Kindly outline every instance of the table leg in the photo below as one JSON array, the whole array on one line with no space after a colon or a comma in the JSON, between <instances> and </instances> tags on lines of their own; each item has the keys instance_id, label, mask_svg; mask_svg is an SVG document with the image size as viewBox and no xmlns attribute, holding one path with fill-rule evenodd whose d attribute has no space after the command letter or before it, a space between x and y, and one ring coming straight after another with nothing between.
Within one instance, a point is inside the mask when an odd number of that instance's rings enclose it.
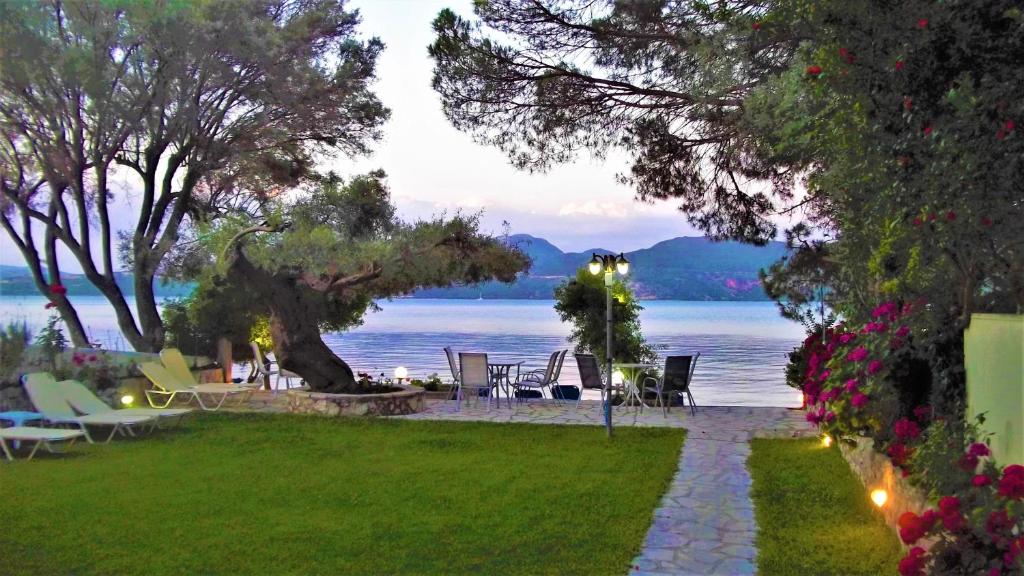
<instances>
[{"instance_id":1,"label":"table leg","mask_svg":"<svg viewBox=\"0 0 1024 576\"><path fill-rule=\"evenodd\" d=\"M13 461L13 456L4 439L0 437L0 447L3 453L8 460Z\"/></svg>"}]
</instances>

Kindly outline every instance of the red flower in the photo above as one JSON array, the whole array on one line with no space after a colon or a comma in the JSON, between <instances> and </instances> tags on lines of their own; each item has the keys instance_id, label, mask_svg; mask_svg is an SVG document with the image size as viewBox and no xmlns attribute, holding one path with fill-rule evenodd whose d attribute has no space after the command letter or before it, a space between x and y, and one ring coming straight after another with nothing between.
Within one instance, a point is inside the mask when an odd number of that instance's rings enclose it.
<instances>
[{"instance_id":1,"label":"red flower","mask_svg":"<svg viewBox=\"0 0 1024 576\"><path fill-rule=\"evenodd\" d=\"M930 126L926 126L923 130L924 135L929 137L932 133L932 127Z\"/></svg>"},{"instance_id":2,"label":"red flower","mask_svg":"<svg viewBox=\"0 0 1024 576\"><path fill-rule=\"evenodd\" d=\"M858 391L858 387L859 383L857 379L853 378L847 380L844 386L844 390L848 393L854 393Z\"/></svg>"},{"instance_id":3,"label":"red flower","mask_svg":"<svg viewBox=\"0 0 1024 576\"><path fill-rule=\"evenodd\" d=\"M964 454L958 461L959 467L965 471L972 472L976 469L980 459L976 456L969 454Z\"/></svg>"},{"instance_id":4,"label":"red flower","mask_svg":"<svg viewBox=\"0 0 1024 576\"><path fill-rule=\"evenodd\" d=\"M977 474L972 479L972 485L979 488L990 485L992 480L989 476L982 474Z\"/></svg>"},{"instance_id":5,"label":"red flower","mask_svg":"<svg viewBox=\"0 0 1024 576\"><path fill-rule=\"evenodd\" d=\"M90 362L94 362L98 360L98 357L95 355L91 355L88 357L88 361Z\"/></svg>"},{"instance_id":6,"label":"red flower","mask_svg":"<svg viewBox=\"0 0 1024 576\"><path fill-rule=\"evenodd\" d=\"M912 109L913 101L911 97L909 96L904 96L903 99L903 107L906 111L910 111Z\"/></svg>"},{"instance_id":7,"label":"red flower","mask_svg":"<svg viewBox=\"0 0 1024 576\"><path fill-rule=\"evenodd\" d=\"M869 397L862 393L858 392L851 397L851 405L856 408L861 408L865 406L869 401Z\"/></svg>"},{"instance_id":8,"label":"red flower","mask_svg":"<svg viewBox=\"0 0 1024 576\"><path fill-rule=\"evenodd\" d=\"M928 220L930 221L934 221L937 219L937 215L934 213L929 213L928 216ZM930 129L925 129L927 134L927 130L929 130Z\"/></svg>"},{"instance_id":9,"label":"red flower","mask_svg":"<svg viewBox=\"0 0 1024 576\"><path fill-rule=\"evenodd\" d=\"M914 415L919 421L923 422L927 420L931 417L932 410L930 406L919 406L913 410Z\"/></svg>"},{"instance_id":10,"label":"red flower","mask_svg":"<svg viewBox=\"0 0 1024 576\"><path fill-rule=\"evenodd\" d=\"M1010 518L1005 510L999 510L991 513L986 521L985 526L986 531L991 535L998 535L1009 534L1012 530L1015 524L1014 520Z\"/></svg>"},{"instance_id":11,"label":"red flower","mask_svg":"<svg viewBox=\"0 0 1024 576\"><path fill-rule=\"evenodd\" d=\"M840 344L846 344L855 339L857 335L854 333L845 333L839 336L839 340Z\"/></svg>"},{"instance_id":12,"label":"red flower","mask_svg":"<svg viewBox=\"0 0 1024 576\"><path fill-rule=\"evenodd\" d=\"M946 216L946 220L949 221L955 221L956 219L956 213L952 210L947 212Z\"/></svg>"},{"instance_id":13,"label":"red flower","mask_svg":"<svg viewBox=\"0 0 1024 576\"><path fill-rule=\"evenodd\" d=\"M902 514L898 520L900 539L907 544L913 544L923 537L924 537L930 527L926 525L924 519L911 511L907 511Z\"/></svg>"},{"instance_id":14,"label":"red flower","mask_svg":"<svg viewBox=\"0 0 1024 576\"><path fill-rule=\"evenodd\" d=\"M1015 127L1015 123L1012 119L1005 121L1004 128L1007 133L1014 131Z\"/></svg>"},{"instance_id":15,"label":"red flower","mask_svg":"<svg viewBox=\"0 0 1024 576\"><path fill-rule=\"evenodd\" d=\"M82 354L75 353L72 358L73 363L77 366L81 366L85 361L85 357L81 355Z\"/></svg>"},{"instance_id":16,"label":"red flower","mask_svg":"<svg viewBox=\"0 0 1024 576\"><path fill-rule=\"evenodd\" d=\"M49 302L43 307L46 309L51 309L56 307L58 305L57 304L53 302Z\"/></svg>"},{"instance_id":17,"label":"red flower","mask_svg":"<svg viewBox=\"0 0 1024 576\"><path fill-rule=\"evenodd\" d=\"M67 289L65 286L58 284L54 284L49 287L49 291L53 294L58 295L64 295L67 293Z\"/></svg>"},{"instance_id":18,"label":"red flower","mask_svg":"<svg viewBox=\"0 0 1024 576\"><path fill-rule=\"evenodd\" d=\"M893 427L894 432L897 437L904 440L917 438L920 434L921 430L917 424L907 418L901 418L900 420L896 421Z\"/></svg>"},{"instance_id":19,"label":"red flower","mask_svg":"<svg viewBox=\"0 0 1024 576\"><path fill-rule=\"evenodd\" d=\"M913 455L913 449L900 442L895 442L887 449L887 454L890 458L895 466L902 467L906 465L908 460Z\"/></svg>"},{"instance_id":20,"label":"red flower","mask_svg":"<svg viewBox=\"0 0 1024 576\"><path fill-rule=\"evenodd\" d=\"M903 559L901 559L898 565L898 571L901 576L925 576L924 570L927 559L925 550L920 547L913 547Z\"/></svg>"},{"instance_id":21,"label":"red flower","mask_svg":"<svg viewBox=\"0 0 1024 576\"><path fill-rule=\"evenodd\" d=\"M989 456L991 453L989 448L986 444L977 442L971 444L968 449L967 453L972 456L979 457Z\"/></svg>"},{"instance_id":22,"label":"red flower","mask_svg":"<svg viewBox=\"0 0 1024 576\"><path fill-rule=\"evenodd\" d=\"M997 128L996 136L997 140L1001 140L1000 141L1004 139L1006 135L1006 132L1002 129L1004 128L999 128L998 130Z\"/></svg>"},{"instance_id":23,"label":"red flower","mask_svg":"<svg viewBox=\"0 0 1024 576\"><path fill-rule=\"evenodd\" d=\"M938 503L940 512L942 514L946 514L959 512L960 502L956 496L945 496L940 498Z\"/></svg>"},{"instance_id":24,"label":"red flower","mask_svg":"<svg viewBox=\"0 0 1024 576\"><path fill-rule=\"evenodd\" d=\"M1017 500L1024 499L1024 466L1015 464L1004 468L1002 477L999 482L998 492L1000 496L1011 499Z\"/></svg>"},{"instance_id":25,"label":"red flower","mask_svg":"<svg viewBox=\"0 0 1024 576\"><path fill-rule=\"evenodd\" d=\"M806 73L811 76L817 76L821 74L822 70L821 66L815 65L811 65L806 68Z\"/></svg>"},{"instance_id":26,"label":"red flower","mask_svg":"<svg viewBox=\"0 0 1024 576\"><path fill-rule=\"evenodd\" d=\"M754 22L751 27L754 31L758 31L762 29L762 24L759 22Z\"/></svg>"},{"instance_id":27,"label":"red flower","mask_svg":"<svg viewBox=\"0 0 1024 576\"><path fill-rule=\"evenodd\" d=\"M854 55L848 50L846 48L840 47L839 52L840 57L848 63L851 64L856 60L856 56Z\"/></svg>"},{"instance_id":28,"label":"red flower","mask_svg":"<svg viewBox=\"0 0 1024 576\"><path fill-rule=\"evenodd\" d=\"M904 62L901 60L897 60L894 65L895 70L897 71L901 71L904 67Z\"/></svg>"},{"instance_id":29,"label":"red flower","mask_svg":"<svg viewBox=\"0 0 1024 576\"><path fill-rule=\"evenodd\" d=\"M916 227L920 227L923 223L923 219L919 216L915 217L913 221L913 225Z\"/></svg>"},{"instance_id":30,"label":"red flower","mask_svg":"<svg viewBox=\"0 0 1024 576\"><path fill-rule=\"evenodd\" d=\"M919 29L923 29L927 27L928 23L928 19L922 18L923 19L919 19L917 24Z\"/></svg>"},{"instance_id":31,"label":"red flower","mask_svg":"<svg viewBox=\"0 0 1024 576\"><path fill-rule=\"evenodd\" d=\"M981 224L984 226L988 227L992 225L993 221L989 218L986 216L982 216L980 220Z\"/></svg>"},{"instance_id":32,"label":"red flower","mask_svg":"<svg viewBox=\"0 0 1024 576\"><path fill-rule=\"evenodd\" d=\"M833 422L835 420L836 416L834 412L830 411L828 411L825 415L823 420L827 423Z\"/></svg>"},{"instance_id":33,"label":"red flower","mask_svg":"<svg viewBox=\"0 0 1024 576\"><path fill-rule=\"evenodd\" d=\"M895 332L895 336L899 338L904 338L908 335L910 331L909 327L905 325L901 325Z\"/></svg>"},{"instance_id":34,"label":"red flower","mask_svg":"<svg viewBox=\"0 0 1024 576\"><path fill-rule=\"evenodd\" d=\"M873 375L879 372L883 369L883 365L881 361L877 360L872 360L868 366L868 374Z\"/></svg>"}]
</instances>

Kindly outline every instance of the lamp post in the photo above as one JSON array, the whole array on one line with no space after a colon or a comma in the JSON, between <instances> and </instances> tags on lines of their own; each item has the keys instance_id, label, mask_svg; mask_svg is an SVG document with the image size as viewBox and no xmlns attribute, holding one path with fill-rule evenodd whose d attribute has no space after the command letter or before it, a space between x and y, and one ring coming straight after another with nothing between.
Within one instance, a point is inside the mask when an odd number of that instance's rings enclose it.
<instances>
[{"instance_id":1,"label":"lamp post","mask_svg":"<svg viewBox=\"0 0 1024 576\"><path fill-rule=\"evenodd\" d=\"M604 402L604 410L605 424L608 436L612 436L611 402L613 363L613 327L612 288L616 271L623 276L628 273L629 263L621 252L618 256L610 255L600 255L594 254L588 265L589 271L595 275L604 274L604 282L606 290L606 376Z\"/></svg>"}]
</instances>

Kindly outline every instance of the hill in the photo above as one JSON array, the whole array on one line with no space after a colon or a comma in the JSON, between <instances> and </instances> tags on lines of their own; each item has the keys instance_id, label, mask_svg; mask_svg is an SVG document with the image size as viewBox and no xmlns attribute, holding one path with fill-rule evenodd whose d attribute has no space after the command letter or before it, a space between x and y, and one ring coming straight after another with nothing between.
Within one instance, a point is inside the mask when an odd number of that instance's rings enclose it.
<instances>
[{"instance_id":1,"label":"hill","mask_svg":"<svg viewBox=\"0 0 1024 576\"><path fill-rule=\"evenodd\" d=\"M735 242L714 242L702 237L678 237L626 254L631 263L629 281L641 299L700 300L760 300L767 299L757 279L758 271L785 255L784 243L773 242L763 248ZM564 252L546 240L524 234L509 236L510 243L517 246L531 258L533 263L529 274L510 285L493 282L472 286L422 290L412 294L413 298L504 299L551 299L555 286L575 275L577 269L587 265L593 252L607 254L608 250L596 249L580 252ZM32 280L25 267L0 265L0 295L38 295ZM99 291L81 274L63 274L64 281L71 295L100 295ZM172 283L158 285L157 296L176 297L187 295L193 288L190 284ZM117 282L128 295L134 294L130 273L118 273Z\"/></svg>"}]
</instances>

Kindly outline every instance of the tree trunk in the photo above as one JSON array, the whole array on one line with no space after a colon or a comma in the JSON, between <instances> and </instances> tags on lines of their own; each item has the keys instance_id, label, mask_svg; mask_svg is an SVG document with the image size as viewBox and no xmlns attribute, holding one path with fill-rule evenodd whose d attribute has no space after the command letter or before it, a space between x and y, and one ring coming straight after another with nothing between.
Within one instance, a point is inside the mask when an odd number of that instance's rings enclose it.
<instances>
[{"instance_id":1,"label":"tree trunk","mask_svg":"<svg viewBox=\"0 0 1024 576\"><path fill-rule=\"evenodd\" d=\"M361 391L352 370L345 361L332 352L322 340L316 315L302 300L300 289L292 277L272 274L252 264L238 247L229 268L229 275L232 281L249 287L257 293L270 312L269 325L279 369L289 370L301 376L313 391L333 393L357 393Z\"/></svg>"},{"instance_id":2,"label":"tree trunk","mask_svg":"<svg viewBox=\"0 0 1024 576\"><path fill-rule=\"evenodd\" d=\"M154 286L154 275L136 267L134 281L136 308L141 332L140 339L140 345L148 350L139 350L139 346L135 346L138 351L156 352L162 349L165 338L165 331L156 301Z\"/></svg>"}]
</instances>

